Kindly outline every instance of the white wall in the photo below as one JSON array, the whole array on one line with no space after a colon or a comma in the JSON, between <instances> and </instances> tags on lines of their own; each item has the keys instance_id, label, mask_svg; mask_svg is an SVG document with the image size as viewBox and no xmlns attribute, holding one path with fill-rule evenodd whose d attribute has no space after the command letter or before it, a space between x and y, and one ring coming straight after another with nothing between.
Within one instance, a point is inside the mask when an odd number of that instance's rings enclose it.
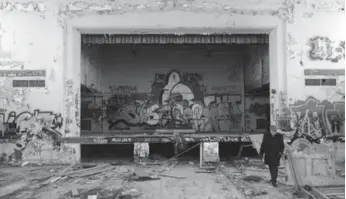
<instances>
[{"instance_id":1,"label":"white wall","mask_svg":"<svg viewBox=\"0 0 346 199\"><path fill-rule=\"evenodd\" d=\"M5 117L11 110L20 113L25 110L32 112L36 109L61 113L66 109L76 110L79 108L74 96L80 91L69 89L68 98L64 98L64 86L70 86L74 81L64 82L63 77L63 66L67 64L64 59L66 51L64 49L66 38L66 22L70 19L76 19L83 18L87 20L93 20L95 16L108 15L108 20L113 21L119 16L125 16L130 22L148 13L152 14L152 23L164 16L170 16L170 22L178 27L186 21L180 17L197 20L198 24L190 24L189 27L201 27L205 24L214 24L231 27L236 26L236 18L241 16L271 19L283 19L286 36L287 56L283 56L287 69L287 75L285 80L287 91L288 104L294 104L299 100L306 100L308 96L315 97L318 101L327 100L331 103L340 102L344 107L344 100L338 95L331 98L334 87L305 87L303 71L307 68L320 69L344 69L344 59L335 64L329 61L313 61L309 59L308 52L310 47L307 43L309 39L318 36L326 37L333 41L340 42L346 34L344 11L344 1L318 0L287 1L281 0L266 0L262 1L244 0L227 1L223 0L191 1L178 0L176 5L171 1L114 1L110 2L93 0L77 1L71 0L67 1L51 0L42 1L38 3L24 0L1 2L0 11L0 70L11 69L45 69L47 73L46 77L47 83L47 89L27 89L16 91L16 95L8 95L8 92L14 91L9 84L3 82L12 78L1 78L0 91L0 96L6 95L12 97L10 108L4 112ZM61 131L64 135L66 128L71 132L77 131L68 124L65 129ZM202 16L213 16L207 19L214 21L198 20ZM159 22L155 24L157 28L164 26L164 22ZM124 20L120 26L128 27L128 21ZM64 121L77 120L75 116ZM180 13L178 16L172 13ZM280 89L276 93L281 93Z\"/></svg>"}]
</instances>

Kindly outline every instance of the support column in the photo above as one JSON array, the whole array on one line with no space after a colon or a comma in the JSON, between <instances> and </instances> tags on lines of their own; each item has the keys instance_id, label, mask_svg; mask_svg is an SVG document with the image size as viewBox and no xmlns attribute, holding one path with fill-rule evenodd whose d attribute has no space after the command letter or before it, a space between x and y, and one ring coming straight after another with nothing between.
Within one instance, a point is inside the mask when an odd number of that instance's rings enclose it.
<instances>
[{"instance_id":1,"label":"support column","mask_svg":"<svg viewBox=\"0 0 346 199\"><path fill-rule=\"evenodd\" d=\"M202 142L200 146L200 167L204 166L203 165L203 162L218 162L220 161L219 152L219 143L217 142Z\"/></svg>"},{"instance_id":2,"label":"support column","mask_svg":"<svg viewBox=\"0 0 346 199\"><path fill-rule=\"evenodd\" d=\"M135 162L139 162L142 159L149 157L149 143L145 143L135 142L134 145L134 160Z\"/></svg>"}]
</instances>

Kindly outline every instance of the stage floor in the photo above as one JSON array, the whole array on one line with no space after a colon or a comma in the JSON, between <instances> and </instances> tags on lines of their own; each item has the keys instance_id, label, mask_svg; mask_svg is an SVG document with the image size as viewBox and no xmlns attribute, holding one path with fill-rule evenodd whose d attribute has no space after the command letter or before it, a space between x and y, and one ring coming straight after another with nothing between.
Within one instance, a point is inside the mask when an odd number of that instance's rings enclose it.
<instances>
[{"instance_id":1,"label":"stage floor","mask_svg":"<svg viewBox=\"0 0 346 199\"><path fill-rule=\"evenodd\" d=\"M62 141L68 143L94 144L106 144L129 143L139 142L158 143L172 143L180 141L187 142L247 142L251 142L249 135L249 133L236 133L238 134L232 133L233 134L225 133L210 133L182 134L178 135L168 134L154 134L150 135L142 134L122 134L100 133L89 133L87 134L82 134L81 137L66 137L62 138Z\"/></svg>"},{"instance_id":2,"label":"stage floor","mask_svg":"<svg viewBox=\"0 0 346 199\"><path fill-rule=\"evenodd\" d=\"M180 134L164 133L149 134L141 133L131 134L125 133L107 133L93 132L91 133L82 133L80 137L76 137L68 136L60 138L63 143L88 144L129 144L137 142L158 143L164 143L187 142L242 142L247 143L251 142L249 135L249 132L227 133L185 133ZM12 143L17 141L20 137L20 135L13 136L5 137L0 138L0 143ZM258 134L264 134L256 132L258 133L251 132L251 135Z\"/></svg>"}]
</instances>

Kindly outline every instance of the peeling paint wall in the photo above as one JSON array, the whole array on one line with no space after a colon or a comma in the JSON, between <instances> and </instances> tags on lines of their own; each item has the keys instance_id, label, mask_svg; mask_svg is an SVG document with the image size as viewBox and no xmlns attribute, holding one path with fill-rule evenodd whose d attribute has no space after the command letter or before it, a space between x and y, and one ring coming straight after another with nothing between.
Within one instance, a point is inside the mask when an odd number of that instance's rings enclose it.
<instances>
[{"instance_id":1,"label":"peeling paint wall","mask_svg":"<svg viewBox=\"0 0 346 199\"><path fill-rule=\"evenodd\" d=\"M10 140L1 140L9 143L0 147L7 150L0 150L0 155L2 160L15 162L28 161L40 163L67 163L77 161L76 149L60 142L60 138L65 135L63 128L65 120L63 116L63 78L62 74L64 61L63 58L63 50L64 46L63 39L64 30L62 26L59 22L58 1L44 1L40 2L30 1L0 1L0 111L0 131L7 136L19 136L18 141ZM34 86L36 85L14 87L14 80L31 82L44 81L44 86ZM44 70L44 75L35 74L34 70ZM23 77L24 71L30 72ZM8 76L4 71L10 71Z\"/></svg>"},{"instance_id":2,"label":"peeling paint wall","mask_svg":"<svg viewBox=\"0 0 346 199\"><path fill-rule=\"evenodd\" d=\"M79 122L77 118L78 114L78 92L72 85L77 84L72 79L64 80L63 76L64 56L64 42L66 19L79 18L85 16L108 15L115 18L120 15L128 15L139 17L143 14L150 13L157 13L157 18L160 18L160 14L175 11L183 12L186 16L194 17L199 13L216 16L226 16L230 19L237 16L265 16L282 19L285 23L287 54L286 62L287 66L287 91L284 96L285 100L281 103L280 108L294 106L301 101L308 102L312 97L319 102L326 100L336 107L331 111L336 111L336 117L344 120L344 116L339 107L344 105L344 85L344 76L336 77L338 83L334 86L305 86L305 80L304 69L344 69L344 37L346 33L344 13L345 3L341 0L237 0L233 1L217 0L201 0L189 1L185 0L133 1L129 2L121 0L109 1L86 0L80 1L70 0L66 1L58 0L35 1L21 0L17 1L5 0L0 2L0 70L46 70L46 75L42 78L46 81L44 87L36 88L12 88L13 77L0 77L0 110L4 116L3 121L7 121L10 112L14 112L18 115L26 111L32 113L36 109L62 115L63 123L61 132L62 136L70 136L77 135ZM331 112L323 112L322 117L318 111L317 116L325 118L318 124L326 125L325 130L332 129L328 125L333 118L329 119L325 117ZM278 123L278 116L286 111L272 106L272 119ZM272 96L280 94L285 91L273 91ZM225 22L231 27L233 26L232 19ZM331 78L324 75L317 78ZM314 116L316 111L312 111L311 115ZM342 127L339 133L344 134ZM3 123L1 128L6 128ZM37 80L36 76L31 79ZM66 90L62 89L66 86Z\"/></svg>"},{"instance_id":3,"label":"peeling paint wall","mask_svg":"<svg viewBox=\"0 0 346 199\"><path fill-rule=\"evenodd\" d=\"M247 51L248 55L246 59L245 66L245 79L246 83L245 88L246 91L250 91L254 89L258 88L265 84L269 84L269 46L267 45L254 45L249 47Z\"/></svg>"}]
</instances>

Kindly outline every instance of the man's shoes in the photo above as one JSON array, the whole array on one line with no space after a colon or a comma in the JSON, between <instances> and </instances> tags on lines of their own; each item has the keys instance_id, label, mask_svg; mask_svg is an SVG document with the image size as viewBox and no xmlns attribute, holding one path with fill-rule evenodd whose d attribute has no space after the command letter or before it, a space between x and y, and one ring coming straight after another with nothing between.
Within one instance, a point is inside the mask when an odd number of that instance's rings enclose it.
<instances>
[{"instance_id":1,"label":"man's shoes","mask_svg":"<svg viewBox=\"0 0 346 199\"><path fill-rule=\"evenodd\" d=\"M272 185L275 187L277 187L277 183L276 182L272 182Z\"/></svg>"}]
</instances>

